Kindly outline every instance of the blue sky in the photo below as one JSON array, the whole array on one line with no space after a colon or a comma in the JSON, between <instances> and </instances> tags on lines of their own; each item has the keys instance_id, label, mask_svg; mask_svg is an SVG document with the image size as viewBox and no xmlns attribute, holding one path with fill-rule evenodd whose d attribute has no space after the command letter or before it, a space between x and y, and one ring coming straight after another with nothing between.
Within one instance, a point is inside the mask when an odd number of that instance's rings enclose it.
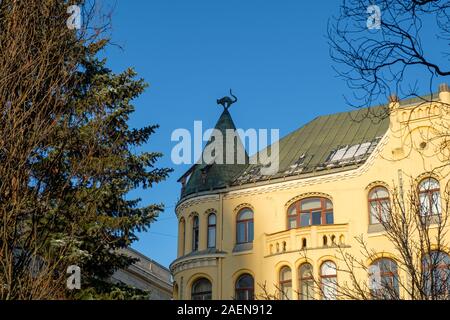
<instances>
[{"instance_id":1,"label":"blue sky","mask_svg":"<svg viewBox=\"0 0 450 320\"><path fill-rule=\"evenodd\" d=\"M338 11L339 0L318 1L232 0L225 1L213 0L114 0L115 6L112 18L112 41L119 46L110 46L105 53L108 59L108 66L118 73L131 65L151 86L135 103L136 111L130 122L131 127L140 127L155 123L162 126L142 150L162 151L165 155L158 165L172 167L176 170L168 180L149 190L138 190L130 195L142 197L144 203L163 202L167 209L133 247L167 267L176 257L177 223L174 208L179 197L180 187L176 181L189 166L174 166L170 158L171 150L175 144L170 140L172 131L178 128L193 130L194 120L202 120L204 129L213 127L221 112L221 107L216 105L216 99L228 94L229 88L233 90L240 100L230 110L236 125L241 128L278 128L282 137L319 115L349 110L343 98L349 91L344 81L338 78L332 68L326 36L327 20Z\"/></svg>"}]
</instances>

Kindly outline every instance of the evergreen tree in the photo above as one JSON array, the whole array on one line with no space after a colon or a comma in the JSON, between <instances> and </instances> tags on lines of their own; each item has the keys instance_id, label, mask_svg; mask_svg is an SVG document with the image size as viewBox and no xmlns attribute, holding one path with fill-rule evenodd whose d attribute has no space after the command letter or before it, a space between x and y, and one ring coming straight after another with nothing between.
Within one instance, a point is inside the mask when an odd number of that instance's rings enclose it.
<instances>
[{"instance_id":1,"label":"evergreen tree","mask_svg":"<svg viewBox=\"0 0 450 320\"><path fill-rule=\"evenodd\" d=\"M139 205L141 199L127 199L128 192L139 187L147 189L166 179L171 169L157 167L156 163L162 154L155 152L135 152L136 148L145 144L159 126L153 125L138 129L129 128L129 116L135 111L132 101L144 91L147 85L131 68L117 75L106 67L106 61L98 58L99 52L109 44L100 34L67 29L67 9L70 3L54 0L41 0L17 1L7 0L0 3L0 71L0 106L3 117L0 126L0 220L0 297L4 299L76 298L123 299L142 297L143 293L125 286L111 284L108 279L116 269L126 267L134 261L119 253L118 249L126 247L138 239L136 233L146 231L163 209L162 203L143 207ZM69 265L79 265L82 275L82 290L73 292L66 290L66 270ZM86 12L94 12L86 9L89 4L83 3Z\"/></svg>"}]
</instances>

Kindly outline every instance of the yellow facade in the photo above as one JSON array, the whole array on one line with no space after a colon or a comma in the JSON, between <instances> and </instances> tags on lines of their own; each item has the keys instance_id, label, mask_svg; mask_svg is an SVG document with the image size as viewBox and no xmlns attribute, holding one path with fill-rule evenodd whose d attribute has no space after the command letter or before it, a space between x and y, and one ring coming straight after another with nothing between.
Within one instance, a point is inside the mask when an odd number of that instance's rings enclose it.
<instances>
[{"instance_id":1,"label":"yellow facade","mask_svg":"<svg viewBox=\"0 0 450 320\"><path fill-rule=\"evenodd\" d=\"M437 102L406 105L401 105L394 100L390 103L389 128L365 163L358 167L331 173L286 180L278 179L260 184L254 183L198 193L181 199L176 208L176 213L179 220L178 257L171 266L175 284L174 299L191 299L193 283L200 278L207 278L212 285L212 299L234 299L237 278L243 274L250 274L254 280L254 290L257 297L263 294L261 285L265 283L269 291L275 292L280 280L280 268L287 266L292 270L292 291L299 292L299 267L307 260L312 265L314 277L319 278L322 262L332 261L340 267L336 244L354 256L360 255L360 246L354 237L362 235L370 248L374 249L373 259L382 256L396 258L393 244L387 240L383 230L370 227L369 217L368 192L377 185L387 186L390 191L395 187L410 189L410 182L430 176L437 177L442 195L448 180L447 167L437 170L447 160L438 154L438 139L432 139L435 131L449 123L447 109L439 102L450 103L450 92L442 88ZM334 220L332 224L317 225L287 229L287 210L293 202L310 197L320 197L332 200ZM242 208L251 208L254 216L254 237L251 247L236 252L236 217ZM216 250L207 250L208 217L211 212L216 214ZM197 252L193 255L193 216L199 216L199 238ZM348 281L348 275L337 272L337 282ZM404 291L400 287L400 297L408 299ZM301 253L306 240L307 256ZM368 276L361 271L359 275L363 280ZM320 299L320 294L315 292L315 298ZM400 270L399 277L406 277ZM298 299L294 292L291 298Z\"/></svg>"}]
</instances>

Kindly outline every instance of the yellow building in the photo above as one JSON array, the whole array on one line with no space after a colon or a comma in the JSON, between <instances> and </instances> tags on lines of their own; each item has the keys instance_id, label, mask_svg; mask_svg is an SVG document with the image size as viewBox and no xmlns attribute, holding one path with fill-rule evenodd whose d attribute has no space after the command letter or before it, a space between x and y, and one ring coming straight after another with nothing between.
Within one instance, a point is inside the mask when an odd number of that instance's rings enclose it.
<instances>
[{"instance_id":1,"label":"yellow building","mask_svg":"<svg viewBox=\"0 0 450 320\"><path fill-rule=\"evenodd\" d=\"M441 85L439 93L431 96L433 101L425 102L429 97L398 101L393 97L388 105L318 117L279 141L279 172L268 177L260 174L258 165L195 165L179 180L183 184L181 197L175 209L179 222L178 258L170 265L175 282L174 299L245 299L268 297L267 292L282 299L340 299L336 285L349 281L349 274L340 271L343 267L339 256L342 250L366 262L368 269L372 264L380 267L382 281L392 281L399 298L411 298L404 285L398 286L398 280L408 283L408 276L400 264L394 244L388 238L382 222L385 213L384 206L392 203L394 190L400 190L402 195L417 187L424 215L445 215L445 190L448 178L447 158L442 146L441 130L445 130L450 118L447 110L450 103L450 93L447 85ZM236 129L230 114L226 109L215 126L217 130ZM373 251L367 260L362 254L358 236L362 237ZM355 274L364 282L368 278L367 270L362 269ZM444 263L450 260L443 251ZM322 290L314 290L318 285Z\"/></svg>"}]
</instances>

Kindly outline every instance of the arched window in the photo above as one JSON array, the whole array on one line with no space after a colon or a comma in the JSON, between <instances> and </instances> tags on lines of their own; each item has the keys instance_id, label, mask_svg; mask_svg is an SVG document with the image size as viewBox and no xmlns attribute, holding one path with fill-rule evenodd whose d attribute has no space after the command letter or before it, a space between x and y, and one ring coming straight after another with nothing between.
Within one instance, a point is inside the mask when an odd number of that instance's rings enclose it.
<instances>
[{"instance_id":1,"label":"arched window","mask_svg":"<svg viewBox=\"0 0 450 320\"><path fill-rule=\"evenodd\" d=\"M324 300L335 300L337 297L337 271L335 263L331 261L325 261L321 266L320 272L321 278L321 284L322 296Z\"/></svg>"},{"instance_id":2,"label":"arched window","mask_svg":"<svg viewBox=\"0 0 450 320\"><path fill-rule=\"evenodd\" d=\"M244 274L240 276L236 282L235 287L235 299L238 300L253 300L254 298L254 280L252 276L248 274Z\"/></svg>"},{"instance_id":3,"label":"arched window","mask_svg":"<svg viewBox=\"0 0 450 320\"><path fill-rule=\"evenodd\" d=\"M426 178L420 182L419 186L419 190L420 210L422 216L438 215L441 211L440 202L440 188L439 183L436 179L432 178Z\"/></svg>"},{"instance_id":4,"label":"arched window","mask_svg":"<svg viewBox=\"0 0 450 320\"><path fill-rule=\"evenodd\" d=\"M425 256L423 260L423 274L425 286L425 291L428 297L433 300L440 299L450 299L450 256L444 252L438 251L432 251L429 255Z\"/></svg>"},{"instance_id":5,"label":"arched window","mask_svg":"<svg viewBox=\"0 0 450 320\"><path fill-rule=\"evenodd\" d=\"M185 253L185 222L184 218L181 218L179 224L179 244L180 256L184 255Z\"/></svg>"},{"instance_id":6,"label":"arched window","mask_svg":"<svg viewBox=\"0 0 450 320\"><path fill-rule=\"evenodd\" d=\"M197 251L199 247L199 218L196 214L193 218L192 222L192 251Z\"/></svg>"},{"instance_id":7,"label":"arched window","mask_svg":"<svg viewBox=\"0 0 450 320\"><path fill-rule=\"evenodd\" d=\"M332 203L329 199L316 197L314 198L306 198L299 201L291 205L288 210L288 229L309 226L311 225L332 224L334 223L333 212L333 207Z\"/></svg>"},{"instance_id":8,"label":"arched window","mask_svg":"<svg viewBox=\"0 0 450 320\"><path fill-rule=\"evenodd\" d=\"M236 229L237 244L248 243L253 242L254 234L253 229L254 225L253 214L252 210L248 208L243 208L245 209L240 210L237 216L237 220Z\"/></svg>"},{"instance_id":9,"label":"arched window","mask_svg":"<svg viewBox=\"0 0 450 320\"><path fill-rule=\"evenodd\" d=\"M212 287L211 283L208 279L204 278L202 278L195 281L192 286L191 295L191 300L211 300L212 298Z\"/></svg>"},{"instance_id":10,"label":"arched window","mask_svg":"<svg viewBox=\"0 0 450 320\"><path fill-rule=\"evenodd\" d=\"M299 271L299 282L300 280L299 286L300 290L299 295L299 299L302 300L312 300L314 297L314 286L313 269L310 263L305 263L300 266Z\"/></svg>"},{"instance_id":11,"label":"arched window","mask_svg":"<svg viewBox=\"0 0 450 320\"><path fill-rule=\"evenodd\" d=\"M292 274L291 270L288 266L284 266L280 271L279 278L280 299L283 300L291 300L292 298Z\"/></svg>"},{"instance_id":12,"label":"arched window","mask_svg":"<svg viewBox=\"0 0 450 320\"><path fill-rule=\"evenodd\" d=\"M208 229L207 240L208 248L215 248L216 246L216 215L213 213L211 213L208 217Z\"/></svg>"},{"instance_id":13,"label":"arched window","mask_svg":"<svg viewBox=\"0 0 450 320\"><path fill-rule=\"evenodd\" d=\"M387 221L389 216L390 208L389 191L384 187L379 186L372 189L369 193L368 199L369 203L370 217L370 224L379 224Z\"/></svg>"},{"instance_id":14,"label":"arched window","mask_svg":"<svg viewBox=\"0 0 450 320\"><path fill-rule=\"evenodd\" d=\"M399 299L399 288L398 269L397 264L394 260L386 258L382 258L374 261L371 265L369 269L369 275L370 283L369 281L372 297L375 299L381 299L386 300L391 299L395 300Z\"/></svg>"}]
</instances>

